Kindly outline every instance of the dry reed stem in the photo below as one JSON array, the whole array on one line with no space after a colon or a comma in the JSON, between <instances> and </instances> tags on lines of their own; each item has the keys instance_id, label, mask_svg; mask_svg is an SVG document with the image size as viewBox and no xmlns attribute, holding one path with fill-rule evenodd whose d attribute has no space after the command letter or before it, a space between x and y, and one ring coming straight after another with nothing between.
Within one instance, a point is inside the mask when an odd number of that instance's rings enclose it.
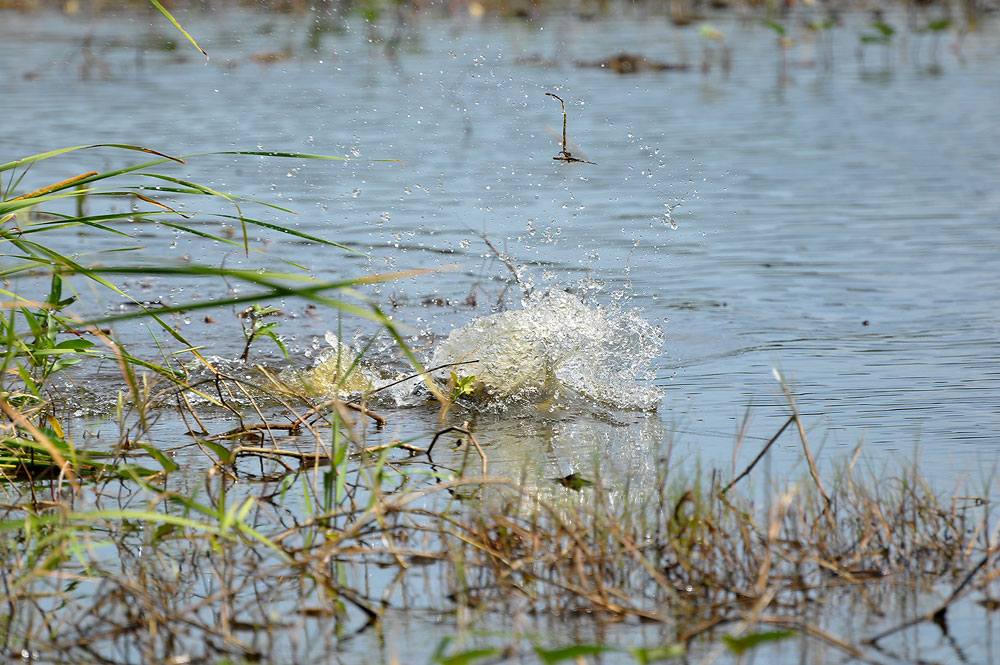
<instances>
[{"instance_id":1,"label":"dry reed stem","mask_svg":"<svg viewBox=\"0 0 1000 665\"><path fill-rule=\"evenodd\" d=\"M93 171L78 175L62 181L52 184L29 193L12 198L8 201L15 201L28 199L44 195L73 184L90 177L100 175Z\"/></svg>"},{"instance_id":2,"label":"dry reed stem","mask_svg":"<svg viewBox=\"0 0 1000 665\"><path fill-rule=\"evenodd\" d=\"M830 511L831 500L822 483L819 472L807 441L807 436L790 387L782 375L775 370L774 374L778 381L792 411L807 462L810 474L813 480L824 499L826 504L824 512L831 526L835 528L835 522Z\"/></svg>"}]
</instances>

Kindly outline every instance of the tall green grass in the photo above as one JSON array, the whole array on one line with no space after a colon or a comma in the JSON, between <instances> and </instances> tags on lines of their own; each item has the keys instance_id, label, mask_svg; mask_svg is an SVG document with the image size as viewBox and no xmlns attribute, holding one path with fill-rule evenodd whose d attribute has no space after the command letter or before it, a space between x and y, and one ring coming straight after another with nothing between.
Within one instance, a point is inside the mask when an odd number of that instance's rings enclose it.
<instances>
[{"instance_id":1,"label":"tall green grass","mask_svg":"<svg viewBox=\"0 0 1000 665\"><path fill-rule=\"evenodd\" d=\"M129 243L129 228L148 225L170 232L186 234L200 242L234 245L247 255L264 253L250 244L249 227L295 238L335 252L357 252L336 240L315 236L287 226L249 216L244 210L254 204L279 213L292 213L279 206L227 193L168 173L164 165L185 164L213 154L305 160L342 160L346 158L297 153L238 151L176 157L135 145L116 144L80 146L50 151L0 164L0 275L3 279L0 330L6 348L0 363L0 405L11 436L6 438L9 456L30 452L32 469L37 467L42 456L69 473L69 458L61 449L64 435L50 405L52 379L79 363L115 360L130 388L132 403L143 403L140 375L146 371L183 386L185 373L162 359L136 357L114 337L112 324L137 318L174 340L211 371L211 366L198 350L200 341L187 339L165 319L170 313L234 307L295 297L376 322L401 341L394 323L357 290L364 285L417 273L366 274L335 281L318 281L301 266L287 262L287 271L237 269L194 263L168 263ZM195 299L152 308L129 295L120 280L140 276L164 277L201 284L215 280L244 283L240 294L218 299ZM74 152L107 148L126 155L147 154L156 158L104 171L94 170L53 183L33 182L31 167ZM86 257L59 250L60 240L81 227L100 238L98 252ZM129 311L94 315L84 301L95 292L106 291L135 305ZM208 233L204 222L196 225L180 203L188 199L198 199L190 207L199 210L199 223L207 217L240 228L240 236L234 239ZM84 201L101 203L103 210L96 214L83 214ZM109 263L124 250L130 250L129 263Z\"/></svg>"}]
</instances>

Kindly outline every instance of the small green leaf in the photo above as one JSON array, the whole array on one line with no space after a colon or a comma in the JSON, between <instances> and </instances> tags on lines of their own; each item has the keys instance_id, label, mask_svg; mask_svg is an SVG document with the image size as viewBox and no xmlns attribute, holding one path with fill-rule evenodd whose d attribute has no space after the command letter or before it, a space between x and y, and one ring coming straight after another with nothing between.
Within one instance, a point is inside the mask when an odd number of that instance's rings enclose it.
<instances>
[{"instance_id":1,"label":"small green leaf","mask_svg":"<svg viewBox=\"0 0 1000 665\"><path fill-rule=\"evenodd\" d=\"M54 306L61 300L62 285L62 281L58 274L53 274L51 282L50 293L46 301L47 304Z\"/></svg>"},{"instance_id":2,"label":"small green leaf","mask_svg":"<svg viewBox=\"0 0 1000 665\"><path fill-rule=\"evenodd\" d=\"M894 34L895 30L892 26L883 22L879 21L875 21L872 25L875 29L879 31L882 35L886 37L890 37Z\"/></svg>"},{"instance_id":3,"label":"small green leaf","mask_svg":"<svg viewBox=\"0 0 1000 665\"><path fill-rule=\"evenodd\" d=\"M501 655L503 650L496 648L482 648L480 649L473 649L448 656L444 656L440 654L435 656L435 662L441 665L466 665L485 658Z\"/></svg>"},{"instance_id":4,"label":"small green leaf","mask_svg":"<svg viewBox=\"0 0 1000 665\"><path fill-rule=\"evenodd\" d=\"M276 334L270 331L264 333L267 337L271 339L278 347L281 351L283 355L286 359L289 359L289 356L287 348L282 339Z\"/></svg>"},{"instance_id":5,"label":"small green leaf","mask_svg":"<svg viewBox=\"0 0 1000 665\"><path fill-rule=\"evenodd\" d=\"M612 647L593 645L586 645L580 644L548 650L539 647L535 647L536 653L545 665L553 665L568 660L576 660L584 657L598 655L613 649Z\"/></svg>"},{"instance_id":6,"label":"small green leaf","mask_svg":"<svg viewBox=\"0 0 1000 665\"><path fill-rule=\"evenodd\" d=\"M454 372L450 372L451 384L453 388L451 399L452 402L465 395L471 395L474 389L473 384L477 376L459 376Z\"/></svg>"},{"instance_id":7,"label":"small green leaf","mask_svg":"<svg viewBox=\"0 0 1000 665\"><path fill-rule=\"evenodd\" d=\"M775 21L768 19L761 19L762 24L770 28L776 32L779 36L783 36L787 33L785 27L781 24Z\"/></svg>"},{"instance_id":8,"label":"small green leaf","mask_svg":"<svg viewBox=\"0 0 1000 665\"><path fill-rule=\"evenodd\" d=\"M94 345L93 341L78 338L76 339L70 339L59 343L54 347L55 349L76 350L84 350L92 348Z\"/></svg>"},{"instance_id":9,"label":"small green leaf","mask_svg":"<svg viewBox=\"0 0 1000 665\"><path fill-rule=\"evenodd\" d=\"M723 640L730 650L739 655L750 649L754 648L763 643L778 641L786 639L795 635L795 631L783 630L773 631L754 633L739 638L728 635L723 635Z\"/></svg>"},{"instance_id":10,"label":"small green leaf","mask_svg":"<svg viewBox=\"0 0 1000 665\"><path fill-rule=\"evenodd\" d=\"M834 26L834 20L827 18L823 19L816 19L808 24L808 28L813 31L821 31L829 29Z\"/></svg>"},{"instance_id":11,"label":"small green leaf","mask_svg":"<svg viewBox=\"0 0 1000 665\"><path fill-rule=\"evenodd\" d=\"M144 444L137 444L142 448L148 452L161 466L165 472L170 473L180 469L179 465L158 449L150 445Z\"/></svg>"},{"instance_id":12,"label":"small green leaf","mask_svg":"<svg viewBox=\"0 0 1000 665\"><path fill-rule=\"evenodd\" d=\"M278 322L271 322L273 323L261 324L262 325L255 324L255 333L259 335L264 335L270 333L278 327Z\"/></svg>"},{"instance_id":13,"label":"small green leaf","mask_svg":"<svg viewBox=\"0 0 1000 665\"><path fill-rule=\"evenodd\" d=\"M193 37L177 22L167 9L156 0L149 0L150 3L157 9L173 24L175 28L183 34L207 59L208 55L206 51L200 47Z\"/></svg>"},{"instance_id":14,"label":"small green leaf","mask_svg":"<svg viewBox=\"0 0 1000 665\"><path fill-rule=\"evenodd\" d=\"M645 665L659 661L682 657L686 651L684 644L679 643L664 646L647 648L636 648L630 649L630 651L639 665Z\"/></svg>"},{"instance_id":15,"label":"small green leaf","mask_svg":"<svg viewBox=\"0 0 1000 665\"><path fill-rule=\"evenodd\" d=\"M231 450L223 445L215 442L207 441L201 441L202 445L206 446L217 455L221 463L226 464L232 464L235 460L235 456Z\"/></svg>"}]
</instances>

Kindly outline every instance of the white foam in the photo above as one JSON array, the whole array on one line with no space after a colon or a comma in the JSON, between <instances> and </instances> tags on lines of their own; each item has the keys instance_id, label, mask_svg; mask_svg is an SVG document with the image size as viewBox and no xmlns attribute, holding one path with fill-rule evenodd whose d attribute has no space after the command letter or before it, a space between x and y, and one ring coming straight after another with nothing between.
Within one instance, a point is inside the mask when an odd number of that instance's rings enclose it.
<instances>
[{"instance_id":1,"label":"white foam","mask_svg":"<svg viewBox=\"0 0 1000 665\"><path fill-rule=\"evenodd\" d=\"M662 397L661 391L648 383L651 361L660 354L664 341L662 332L644 320L637 312L616 307L589 306L572 294L557 290L540 295L534 295L523 301L523 308L476 318L454 331L436 347L430 365L476 362L442 370L440 378L446 380L452 371L461 378L474 376L472 398L501 406L524 401L538 402L580 396L606 405L629 409L650 410L656 409Z\"/></svg>"}]
</instances>

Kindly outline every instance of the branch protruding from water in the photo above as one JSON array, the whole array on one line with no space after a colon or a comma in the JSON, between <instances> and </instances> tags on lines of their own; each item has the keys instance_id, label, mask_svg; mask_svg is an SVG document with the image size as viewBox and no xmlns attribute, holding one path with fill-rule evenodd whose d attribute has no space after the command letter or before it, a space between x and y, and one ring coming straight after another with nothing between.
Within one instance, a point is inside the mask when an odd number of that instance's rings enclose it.
<instances>
[{"instance_id":1,"label":"branch protruding from water","mask_svg":"<svg viewBox=\"0 0 1000 665\"><path fill-rule=\"evenodd\" d=\"M561 150L559 155L552 159L562 161L569 163L584 163L594 165L597 163L574 157L567 149L567 116L564 99L552 93L546 92L545 94L560 101L562 107L563 121L562 137Z\"/></svg>"}]
</instances>

